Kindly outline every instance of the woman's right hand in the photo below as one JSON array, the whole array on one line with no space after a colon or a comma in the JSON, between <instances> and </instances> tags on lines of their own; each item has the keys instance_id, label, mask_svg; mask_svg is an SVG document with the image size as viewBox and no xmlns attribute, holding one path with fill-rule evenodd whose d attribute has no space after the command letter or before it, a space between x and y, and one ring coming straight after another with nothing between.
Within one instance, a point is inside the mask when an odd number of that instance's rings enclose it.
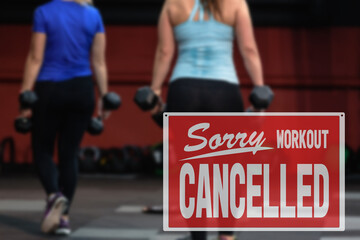
<instances>
[{"instance_id":1,"label":"woman's right hand","mask_svg":"<svg viewBox=\"0 0 360 240\"><path fill-rule=\"evenodd\" d=\"M161 99L161 94L162 92L160 88L157 88L151 87L152 91Z\"/></svg>"},{"instance_id":2,"label":"woman's right hand","mask_svg":"<svg viewBox=\"0 0 360 240\"><path fill-rule=\"evenodd\" d=\"M154 115L162 111L163 111L164 105L164 104L161 97L161 89L153 88L152 87L153 92L158 96L159 100L155 107L151 110L151 114Z\"/></svg>"},{"instance_id":3,"label":"woman's right hand","mask_svg":"<svg viewBox=\"0 0 360 240\"><path fill-rule=\"evenodd\" d=\"M100 118L101 116L101 119L105 120L109 118L111 113L112 112L108 110L104 110L103 105L103 101L101 97L100 97L97 104L98 112L97 114Z\"/></svg>"}]
</instances>

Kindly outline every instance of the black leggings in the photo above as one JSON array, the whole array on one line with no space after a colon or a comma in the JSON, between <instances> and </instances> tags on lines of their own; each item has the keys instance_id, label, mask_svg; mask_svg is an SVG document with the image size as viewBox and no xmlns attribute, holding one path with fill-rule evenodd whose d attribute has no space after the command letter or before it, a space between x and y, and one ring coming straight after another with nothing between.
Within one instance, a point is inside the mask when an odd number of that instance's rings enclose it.
<instances>
[{"instance_id":1,"label":"black leggings","mask_svg":"<svg viewBox=\"0 0 360 240\"><path fill-rule=\"evenodd\" d=\"M166 111L171 112L243 112L244 110L242 98L239 87L238 85L232 84L219 80L195 79L184 78L182 79L178 79L170 84L167 99L167 107ZM192 240L206 240L206 232L191 232ZM232 236L234 232L221 232L218 234Z\"/></svg>"},{"instance_id":2,"label":"black leggings","mask_svg":"<svg viewBox=\"0 0 360 240\"><path fill-rule=\"evenodd\" d=\"M87 128L94 109L94 90L91 76L76 78L62 82L38 82L35 86L35 91L39 99L33 111L33 120L32 143L34 163L41 182L47 194L61 192L69 199L69 207L73 198L77 184L78 166L76 154L84 134ZM58 171L53 159L55 141L58 147L58 158L59 160ZM68 210L64 213L68 213L69 209Z\"/></svg>"}]
</instances>

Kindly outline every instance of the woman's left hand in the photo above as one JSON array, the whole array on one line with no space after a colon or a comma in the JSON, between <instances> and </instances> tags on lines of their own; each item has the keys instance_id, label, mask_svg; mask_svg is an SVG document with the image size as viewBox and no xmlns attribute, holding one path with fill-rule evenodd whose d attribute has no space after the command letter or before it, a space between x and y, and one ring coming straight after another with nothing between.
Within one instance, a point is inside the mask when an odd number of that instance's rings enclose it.
<instances>
[{"instance_id":1,"label":"woman's left hand","mask_svg":"<svg viewBox=\"0 0 360 240\"><path fill-rule=\"evenodd\" d=\"M32 110L30 109L20 109L19 119L20 118L30 118L32 115Z\"/></svg>"}]
</instances>

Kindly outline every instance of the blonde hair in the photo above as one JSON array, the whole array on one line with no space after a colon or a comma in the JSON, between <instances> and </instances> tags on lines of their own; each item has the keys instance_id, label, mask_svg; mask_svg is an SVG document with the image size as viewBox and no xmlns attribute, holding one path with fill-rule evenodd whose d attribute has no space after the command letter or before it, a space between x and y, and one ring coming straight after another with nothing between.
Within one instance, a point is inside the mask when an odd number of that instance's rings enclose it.
<instances>
[{"instance_id":1,"label":"blonde hair","mask_svg":"<svg viewBox=\"0 0 360 240\"><path fill-rule=\"evenodd\" d=\"M74 0L74 1L79 3L82 4L88 4L93 5L93 0Z\"/></svg>"}]
</instances>

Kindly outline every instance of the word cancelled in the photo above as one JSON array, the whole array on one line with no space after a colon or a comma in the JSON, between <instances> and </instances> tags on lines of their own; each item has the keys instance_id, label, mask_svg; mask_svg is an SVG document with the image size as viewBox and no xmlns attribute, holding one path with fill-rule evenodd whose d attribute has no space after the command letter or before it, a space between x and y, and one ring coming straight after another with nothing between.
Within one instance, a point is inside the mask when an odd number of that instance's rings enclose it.
<instances>
[{"instance_id":1,"label":"word cancelled","mask_svg":"<svg viewBox=\"0 0 360 240\"><path fill-rule=\"evenodd\" d=\"M257 231L340 231L344 229L344 113L255 114L226 114L166 113L164 119L164 231L171 231L224 230Z\"/></svg>"}]
</instances>

